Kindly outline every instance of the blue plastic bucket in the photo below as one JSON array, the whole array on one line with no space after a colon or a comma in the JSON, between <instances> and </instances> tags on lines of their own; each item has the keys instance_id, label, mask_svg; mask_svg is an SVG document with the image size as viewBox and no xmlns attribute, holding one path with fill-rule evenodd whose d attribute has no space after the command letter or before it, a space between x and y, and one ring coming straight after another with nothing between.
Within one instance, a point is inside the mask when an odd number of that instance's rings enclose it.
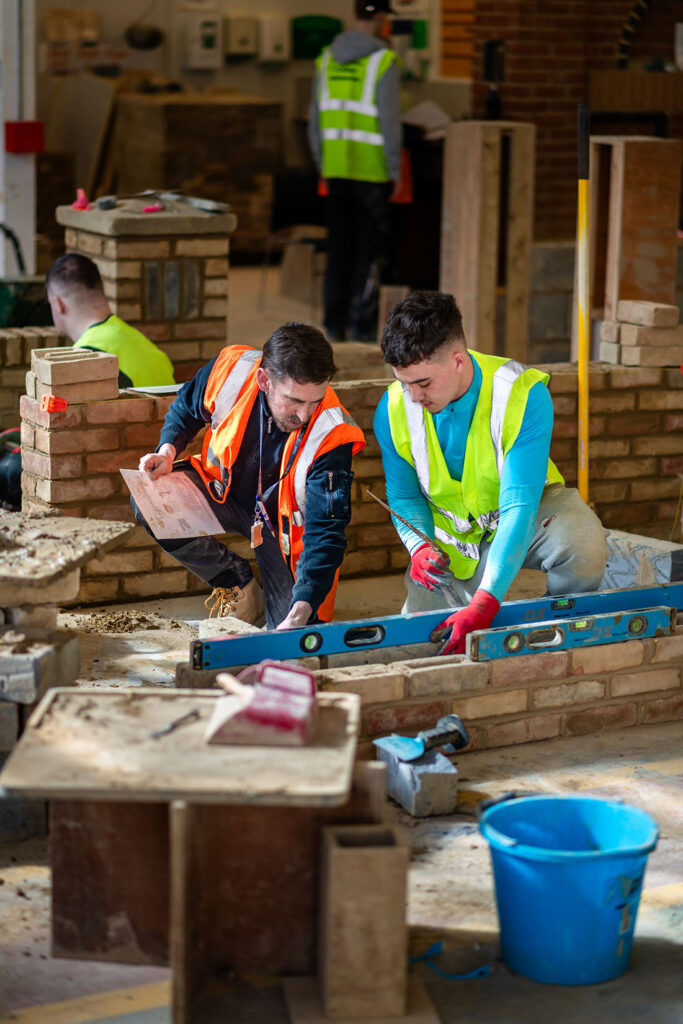
<instances>
[{"instance_id":1,"label":"blue plastic bucket","mask_svg":"<svg viewBox=\"0 0 683 1024\"><path fill-rule=\"evenodd\" d=\"M538 796L508 799L488 807L480 816L480 830L490 844L500 928L501 952L511 970L540 982L568 985L595 984L623 974L628 964L647 856L656 846L659 828L648 814L630 805L587 797L555 797Z\"/></svg>"}]
</instances>

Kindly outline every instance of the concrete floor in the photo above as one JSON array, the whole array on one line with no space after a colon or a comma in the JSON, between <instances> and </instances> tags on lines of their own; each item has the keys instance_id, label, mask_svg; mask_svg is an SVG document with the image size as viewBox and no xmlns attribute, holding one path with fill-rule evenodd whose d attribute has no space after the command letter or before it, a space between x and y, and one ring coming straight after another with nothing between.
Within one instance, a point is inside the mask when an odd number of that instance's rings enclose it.
<instances>
[{"instance_id":1,"label":"concrete floor","mask_svg":"<svg viewBox=\"0 0 683 1024\"><path fill-rule=\"evenodd\" d=\"M391 804L388 814L404 829L412 847L408 910L413 955L441 938L445 952L437 962L444 971L461 973L486 964L493 968L490 976L468 981L445 981L423 964L417 967L444 1024L603 1024L674 1024L683 1019L683 725L675 723L458 755L459 802L456 814L418 821ZM584 987L544 986L512 974L499 958L497 917L488 846L478 832L474 810L479 800L511 789L548 793L582 793L625 800L650 812L661 826L660 843L649 859L631 963L624 977L601 985ZM41 1024L170 1024L168 970L52 959L49 952L50 878L45 840L35 839L0 847L0 1023ZM62 614L60 623L76 629L81 637L81 685L172 685L176 661L187 660L190 640L196 637L196 621L206 615L201 598L144 602L115 609L147 614L151 627L114 634L93 628L93 617L109 608ZM259 345L278 324L293 318L319 323L310 306L279 297L276 268L268 270L265 310L257 307L260 270L241 268L231 271L230 341ZM288 1020L279 986L269 977L233 979L214 996L202 1019L208 1024L285 1024ZM399 612L404 591L400 577L341 582L337 610L339 620ZM539 592L533 575L519 581L513 598Z\"/></svg>"}]
</instances>

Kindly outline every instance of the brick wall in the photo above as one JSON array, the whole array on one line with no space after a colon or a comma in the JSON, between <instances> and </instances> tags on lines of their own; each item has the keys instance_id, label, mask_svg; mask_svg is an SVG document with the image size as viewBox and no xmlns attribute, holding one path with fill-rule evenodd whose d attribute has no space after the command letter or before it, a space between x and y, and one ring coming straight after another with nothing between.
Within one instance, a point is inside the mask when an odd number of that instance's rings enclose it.
<instances>
[{"instance_id":1,"label":"brick wall","mask_svg":"<svg viewBox=\"0 0 683 1024\"><path fill-rule=\"evenodd\" d=\"M371 739L392 732L403 734L434 726L436 719L454 711L466 723L470 739L469 750L499 747L563 736L571 736L683 718L683 627L675 635L566 651L524 655L475 664L463 655L435 659L431 657L384 664L320 670L315 673L321 690L359 693L362 703L360 756L372 757Z\"/></svg>"},{"instance_id":2,"label":"brick wall","mask_svg":"<svg viewBox=\"0 0 683 1024\"><path fill-rule=\"evenodd\" d=\"M658 537L668 537L675 516L683 469L680 434L683 430L683 376L678 369L645 369L591 364L591 497L605 526ZM37 398L22 397L22 438L25 470L22 481L26 511L56 508L68 515L130 521L132 516L120 468L136 468L140 456L156 447L168 399L133 397L123 392L118 399L73 402L64 414L42 413ZM379 448L372 432L373 414L387 381L340 382L336 388L341 400L365 431L368 443L363 453L354 460L353 515L347 534L348 548L341 572L345 578L404 571L408 559L386 512L366 494L368 486L381 497L386 493ZM178 594L206 589L138 530L122 549L84 567L79 603L125 600L133 597ZM555 409L555 425L551 453L570 485L576 481L576 441L577 373L571 363L544 366L550 373ZM240 537L228 541L242 555L249 558L248 542Z\"/></svg>"},{"instance_id":3,"label":"brick wall","mask_svg":"<svg viewBox=\"0 0 683 1024\"><path fill-rule=\"evenodd\" d=\"M488 85L481 80L483 42L500 38L507 43L506 80L498 86L505 119L533 122L537 128L535 215L535 238L548 240L574 237L576 221L577 127L577 104L588 102L588 76L591 71L616 68L617 48L623 27L634 5L633 0L530 0L477 0L474 30L475 49L473 95L473 117L484 116ZM680 6L667 0L654 4L635 31L631 52L633 61L659 55L673 59L674 20L680 20ZM671 135L681 134L681 117L671 124Z\"/></svg>"},{"instance_id":4,"label":"brick wall","mask_svg":"<svg viewBox=\"0 0 683 1024\"><path fill-rule=\"evenodd\" d=\"M11 328L0 329L0 429L4 430L20 426L20 413L19 408L20 398L25 388L26 374L31 365L31 355L34 349L49 348L72 345L69 340L60 336L55 328L45 327Z\"/></svg>"}]
</instances>

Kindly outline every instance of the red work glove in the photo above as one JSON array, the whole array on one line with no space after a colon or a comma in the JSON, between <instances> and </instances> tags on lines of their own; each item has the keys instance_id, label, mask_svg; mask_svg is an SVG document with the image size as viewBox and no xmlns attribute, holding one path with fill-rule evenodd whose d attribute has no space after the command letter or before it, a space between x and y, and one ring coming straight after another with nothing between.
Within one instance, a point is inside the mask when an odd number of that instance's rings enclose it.
<instances>
[{"instance_id":1,"label":"red work glove","mask_svg":"<svg viewBox=\"0 0 683 1024\"><path fill-rule=\"evenodd\" d=\"M483 589L477 589L469 605L460 609L444 620L436 629L452 629L451 635L440 654L464 653L467 634L473 631L488 628L500 608L500 604L493 596Z\"/></svg>"},{"instance_id":2,"label":"red work glove","mask_svg":"<svg viewBox=\"0 0 683 1024\"><path fill-rule=\"evenodd\" d=\"M448 560L445 553L438 554L428 543L424 543L412 554L410 569L410 578L416 583L425 587L430 590L435 590L440 586L443 569L448 567Z\"/></svg>"}]
</instances>

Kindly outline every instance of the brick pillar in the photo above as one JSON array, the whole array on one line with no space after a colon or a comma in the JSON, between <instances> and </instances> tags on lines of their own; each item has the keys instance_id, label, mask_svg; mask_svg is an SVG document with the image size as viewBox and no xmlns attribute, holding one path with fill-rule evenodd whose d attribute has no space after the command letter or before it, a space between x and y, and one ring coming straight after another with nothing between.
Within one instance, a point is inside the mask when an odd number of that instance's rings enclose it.
<instances>
[{"instance_id":1,"label":"brick pillar","mask_svg":"<svg viewBox=\"0 0 683 1024\"><path fill-rule=\"evenodd\" d=\"M75 210L69 206L57 207L56 220L65 227L67 251L83 253L96 261L102 275L105 293L113 312L140 330L168 354L174 365L177 381L187 380L225 345L227 340L227 315L229 236L236 226L236 218L230 213L209 214L182 202L168 202L164 211L148 214L141 212L147 200L122 200L111 210Z\"/></svg>"}]
</instances>

